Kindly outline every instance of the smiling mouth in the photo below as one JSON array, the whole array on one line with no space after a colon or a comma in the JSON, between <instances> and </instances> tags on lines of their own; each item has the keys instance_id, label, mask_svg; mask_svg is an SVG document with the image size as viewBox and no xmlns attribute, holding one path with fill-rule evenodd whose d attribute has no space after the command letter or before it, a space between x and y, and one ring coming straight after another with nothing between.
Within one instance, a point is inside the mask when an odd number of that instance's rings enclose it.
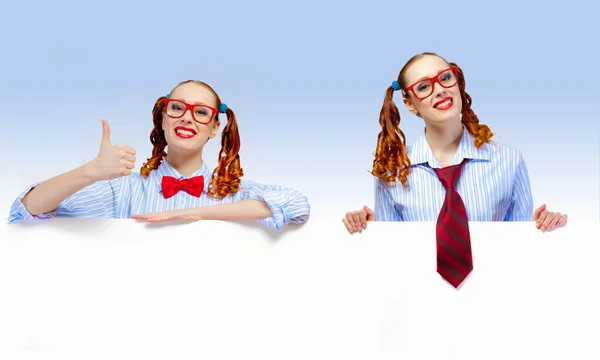
<instances>
[{"instance_id":1,"label":"smiling mouth","mask_svg":"<svg viewBox=\"0 0 600 360\"><path fill-rule=\"evenodd\" d=\"M453 99L450 97L448 97L434 104L434 108L440 110L445 110L453 106Z\"/></svg>"},{"instance_id":2,"label":"smiling mouth","mask_svg":"<svg viewBox=\"0 0 600 360\"><path fill-rule=\"evenodd\" d=\"M197 133L193 129L182 127L176 127L175 130L175 135L181 138L190 138L194 137Z\"/></svg>"}]
</instances>

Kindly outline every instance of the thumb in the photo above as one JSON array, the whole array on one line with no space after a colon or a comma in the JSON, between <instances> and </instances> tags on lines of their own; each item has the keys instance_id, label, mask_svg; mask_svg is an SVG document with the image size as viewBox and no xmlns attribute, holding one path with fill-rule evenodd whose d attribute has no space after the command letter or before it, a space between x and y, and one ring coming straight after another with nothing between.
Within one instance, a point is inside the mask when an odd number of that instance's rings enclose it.
<instances>
[{"instance_id":1,"label":"thumb","mask_svg":"<svg viewBox=\"0 0 600 360\"><path fill-rule=\"evenodd\" d=\"M368 217L370 217L374 216L374 211L365 205L363 208L363 209L367 214Z\"/></svg>"},{"instance_id":2,"label":"thumb","mask_svg":"<svg viewBox=\"0 0 600 360\"><path fill-rule=\"evenodd\" d=\"M103 130L102 135L102 140L101 145L109 145L111 144L110 139L110 127L107 121L106 120L102 120L102 126Z\"/></svg>"}]
</instances>

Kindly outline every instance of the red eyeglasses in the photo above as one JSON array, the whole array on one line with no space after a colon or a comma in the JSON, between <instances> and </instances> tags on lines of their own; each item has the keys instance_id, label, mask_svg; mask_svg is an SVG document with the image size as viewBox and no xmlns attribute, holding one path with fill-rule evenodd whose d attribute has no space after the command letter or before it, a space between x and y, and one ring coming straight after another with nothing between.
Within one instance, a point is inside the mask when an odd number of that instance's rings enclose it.
<instances>
[{"instance_id":1,"label":"red eyeglasses","mask_svg":"<svg viewBox=\"0 0 600 360\"><path fill-rule=\"evenodd\" d=\"M166 99L165 102L166 113L173 118L180 118L190 109L192 116L195 121L201 124L207 124L211 122L214 118L218 110L215 108L206 105L194 104L196 105L188 104L179 100L170 99Z\"/></svg>"},{"instance_id":2,"label":"red eyeglasses","mask_svg":"<svg viewBox=\"0 0 600 360\"><path fill-rule=\"evenodd\" d=\"M458 76L458 67L451 67L439 73L433 77L421 80L407 87L403 92L406 96L410 90L418 100L423 100L430 96L433 92L434 86L436 82L445 88L449 88L457 84Z\"/></svg>"}]
</instances>

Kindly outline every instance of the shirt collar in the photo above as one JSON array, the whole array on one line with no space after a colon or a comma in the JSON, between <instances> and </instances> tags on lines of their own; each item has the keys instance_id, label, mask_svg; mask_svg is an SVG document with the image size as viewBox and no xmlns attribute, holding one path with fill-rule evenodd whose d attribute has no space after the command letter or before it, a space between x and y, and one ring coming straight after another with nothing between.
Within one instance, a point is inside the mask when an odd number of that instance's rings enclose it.
<instances>
[{"instance_id":1,"label":"shirt collar","mask_svg":"<svg viewBox=\"0 0 600 360\"><path fill-rule=\"evenodd\" d=\"M155 176L157 181L155 182L157 187L157 192L162 192L162 178L165 176L171 176L179 180L192 177L199 176L204 176L204 192L208 192L208 189L212 175L211 171L208 168L205 161L202 162L201 168L194 173L190 177L185 177L169 164L167 160L163 158L163 160L157 169L151 172L149 176Z\"/></svg>"},{"instance_id":2,"label":"shirt collar","mask_svg":"<svg viewBox=\"0 0 600 360\"><path fill-rule=\"evenodd\" d=\"M463 133L452 164L453 165L459 164L465 159L474 159L488 161L491 159L490 150L486 143L485 145L478 149L474 145L475 138L474 138L463 125ZM440 163L436 160L429 144L425 137L425 133L423 133L415 143L407 149L408 156L411 161L411 165L415 165L427 163L431 168L441 168Z\"/></svg>"}]
</instances>

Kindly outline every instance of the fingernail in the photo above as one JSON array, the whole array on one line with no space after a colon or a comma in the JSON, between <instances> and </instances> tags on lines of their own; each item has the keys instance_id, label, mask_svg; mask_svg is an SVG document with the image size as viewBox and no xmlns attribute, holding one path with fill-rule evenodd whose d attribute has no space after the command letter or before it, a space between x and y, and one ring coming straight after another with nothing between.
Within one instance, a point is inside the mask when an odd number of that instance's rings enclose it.
<instances>
[{"instance_id":1,"label":"fingernail","mask_svg":"<svg viewBox=\"0 0 600 360\"><path fill-rule=\"evenodd\" d=\"M367 225L368 224L364 224L362 225L363 229L366 229Z\"/></svg>"}]
</instances>

